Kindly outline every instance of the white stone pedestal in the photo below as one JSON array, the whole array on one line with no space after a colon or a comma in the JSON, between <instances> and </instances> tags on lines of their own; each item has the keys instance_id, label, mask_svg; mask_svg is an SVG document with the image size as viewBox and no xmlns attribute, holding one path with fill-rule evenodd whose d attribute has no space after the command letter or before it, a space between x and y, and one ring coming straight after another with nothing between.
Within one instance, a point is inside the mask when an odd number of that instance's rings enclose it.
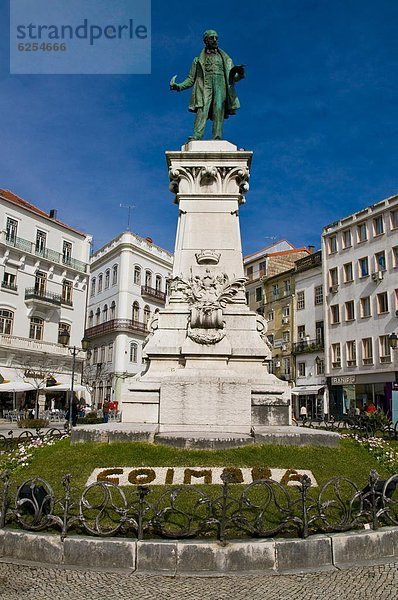
<instances>
[{"instance_id":1,"label":"white stone pedestal","mask_svg":"<svg viewBox=\"0 0 398 600\"><path fill-rule=\"evenodd\" d=\"M136 378L130 390L130 399L123 402L123 421L158 423L160 432L177 431L197 432L202 431L248 433L253 425L288 425L290 397L287 384L267 372L271 354L265 337L266 325L262 317L249 310L246 301L238 211L247 190L252 153L238 149L228 141L191 141L178 152L167 152L171 190L179 209L173 272L167 304L152 320L152 330L145 347L149 363L147 371Z\"/></svg>"}]
</instances>

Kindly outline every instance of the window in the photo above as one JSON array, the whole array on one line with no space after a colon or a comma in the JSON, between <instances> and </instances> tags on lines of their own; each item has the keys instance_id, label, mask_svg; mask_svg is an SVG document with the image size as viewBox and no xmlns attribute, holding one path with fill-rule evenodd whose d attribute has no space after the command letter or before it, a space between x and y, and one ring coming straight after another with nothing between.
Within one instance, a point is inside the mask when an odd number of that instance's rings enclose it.
<instances>
[{"instance_id":1,"label":"window","mask_svg":"<svg viewBox=\"0 0 398 600\"><path fill-rule=\"evenodd\" d=\"M7 218L6 227L6 237L7 241L11 242L15 242L17 237L18 225L18 221L9 217Z\"/></svg>"},{"instance_id":2,"label":"window","mask_svg":"<svg viewBox=\"0 0 398 600\"><path fill-rule=\"evenodd\" d=\"M288 318L290 315L290 307L291 306L287 305L282 308L282 316L286 318Z\"/></svg>"},{"instance_id":3,"label":"window","mask_svg":"<svg viewBox=\"0 0 398 600\"><path fill-rule=\"evenodd\" d=\"M69 323L63 322L59 322L58 331L58 344L62 343L61 342L60 339L61 334L66 331L69 335L70 337L71 330L71 326Z\"/></svg>"},{"instance_id":4,"label":"window","mask_svg":"<svg viewBox=\"0 0 398 600\"><path fill-rule=\"evenodd\" d=\"M315 305L322 305L323 303L323 287L322 285L320 286L316 286L314 290L314 301Z\"/></svg>"},{"instance_id":5,"label":"window","mask_svg":"<svg viewBox=\"0 0 398 600\"><path fill-rule=\"evenodd\" d=\"M118 280L118 265L114 265L112 269L112 285L116 285Z\"/></svg>"},{"instance_id":6,"label":"window","mask_svg":"<svg viewBox=\"0 0 398 600\"><path fill-rule=\"evenodd\" d=\"M115 314L116 306L115 301L112 301L110 308L110 320L116 319L115 318Z\"/></svg>"},{"instance_id":7,"label":"window","mask_svg":"<svg viewBox=\"0 0 398 600\"><path fill-rule=\"evenodd\" d=\"M283 336L283 340L286 344L287 343L290 341L290 332L288 331L284 331L282 335Z\"/></svg>"},{"instance_id":8,"label":"window","mask_svg":"<svg viewBox=\"0 0 398 600\"><path fill-rule=\"evenodd\" d=\"M338 324L340 321L339 306L337 303L336 305L332 305L330 306L331 314L331 324Z\"/></svg>"},{"instance_id":9,"label":"window","mask_svg":"<svg viewBox=\"0 0 398 600\"><path fill-rule=\"evenodd\" d=\"M109 305L105 304L102 311L103 315L102 318L102 322L107 322L108 318L108 306Z\"/></svg>"},{"instance_id":10,"label":"window","mask_svg":"<svg viewBox=\"0 0 398 600\"><path fill-rule=\"evenodd\" d=\"M348 248L352 246L352 241L351 230L349 229L344 231L343 232L343 246L344 248Z\"/></svg>"},{"instance_id":11,"label":"window","mask_svg":"<svg viewBox=\"0 0 398 600\"><path fill-rule=\"evenodd\" d=\"M275 312L271 311L267 313L267 321L273 321L274 319L274 313Z\"/></svg>"},{"instance_id":12,"label":"window","mask_svg":"<svg viewBox=\"0 0 398 600\"><path fill-rule=\"evenodd\" d=\"M96 310L96 324L98 325L100 323L100 319L101 313L99 306Z\"/></svg>"},{"instance_id":13,"label":"window","mask_svg":"<svg viewBox=\"0 0 398 600\"><path fill-rule=\"evenodd\" d=\"M375 267L376 271L385 271L386 269L386 260L385 253L386 252L382 251L380 252L375 254Z\"/></svg>"},{"instance_id":14,"label":"window","mask_svg":"<svg viewBox=\"0 0 398 600\"><path fill-rule=\"evenodd\" d=\"M290 375L290 359L289 357L285 357L284 359L283 357L283 371L285 375Z\"/></svg>"},{"instance_id":15,"label":"window","mask_svg":"<svg viewBox=\"0 0 398 600\"><path fill-rule=\"evenodd\" d=\"M355 340L350 340L352 341L347 341L346 346L347 366L350 367L356 366L356 344Z\"/></svg>"},{"instance_id":16,"label":"window","mask_svg":"<svg viewBox=\"0 0 398 600\"><path fill-rule=\"evenodd\" d=\"M94 276L91 281L91 290L90 294L92 298L95 294L96 288L96 279Z\"/></svg>"},{"instance_id":17,"label":"window","mask_svg":"<svg viewBox=\"0 0 398 600\"><path fill-rule=\"evenodd\" d=\"M393 263L393 267L398 267L398 246L396 246L392 248Z\"/></svg>"},{"instance_id":18,"label":"window","mask_svg":"<svg viewBox=\"0 0 398 600\"><path fill-rule=\"evenodd\" d=\"M398 210L397 210L390 212L391 222L391 229L395 229L398 228Z\"/></svg>"},{"instance_id":19,"label":"window","mask_svg":"<svg viewBox=\"0 0 398 600\"><path fill-rule=\"evenodd\" d=\"M373 349L372 338L366 338L362 339L362 349L363 361L362 361L364 365L369 365L373 364Z\"/></svg>"},{"instance_id":20,"label":"window","mask_svg":"<svg viewBox=\"0 0 398 600\"><path fill-rule=\"evenodd\" d=\"M43 340L44 321L42 318L36 317L31 317L30 322L29 338L32 339L39 340Z\"/></svg>"},{"instance_id":21,"label":"window","mask_svg":"<svg viewBox=\"0 0 398 600\"><path fill-rule=\"evenodd\" d=\"M157 275L155 281L155 287L156 291L160 292L162 287L162 280L161 276Z\"/></svg>"},{"instance_id":22,"label":"window","mask_svg":"<svg viewBox=\"0 0 398 600\"><path fill-rule=\"evenodd\" d=\"M93 352L93 364L97 364L98 362L98 347L94 347Z\"/></svg>"},{"instance_id":23,"label":"window","mask_svg":"<svg viewBox=\"0 0 398 600\"><path fill-rule=\"evenodd\" d=\"M66 280L64 280L62 284L62 290L61 301L62 303L67 305L72 306L72 294L73 286L72 281Z\"/></svg>"},{"instance_id":24,"label":"window","mask_svg":"<svg viewBox=\"0 0 398 600\"><path fill-rule=\"evenodd\" d=\"M133 304L132 309L132 320L136 322L140 321L139 320L139 305L137 301L136 300Z\"/></svg>"},{"instance_id":25,"label":"window","mask_svg":"<svg viewBox=\"0 0 398 600\"><path fill-rule=\"evenodd\" d=\"M16 277L17 277L16 273L12 273L5 271L3 277L2 287L9 290L13 290L16 291L17 289Z\"/></svg>"},{"instance_id":26,"label":"window","mask_svg":"<svg viewBox=\"0 0 398 600\"><path fill-rule=\"evenodd\" d=\"M319 376L324 375L325 371L325 368L324 359L317 357L317 359L315 359L315 365L316 375Z\"/></svg>"},{"instance_id":27,"label":"window","mask_svg":"<svg viewBox=\"0 0 398 600\"><path fill-rule=\"evenodd\" d=\"M110 342L108 346L108 351L107 362L112 362L113 360L113 342Z\"/></svg>"},{"instance_id":28,"label":"window","mask_svg":"<svg viewBox=\"0 0 398 600\"><path fill-rule=\"evenodd\" d=\"M274 299L279 297L279 285L277 284L273 284L272 287L272 295Z\"/></svg>"},{"instance_id":29,"label":"window","mask_svg":"<svg viewBox=\"0 0 398 600\"><path fill-rule=\"evenodd\" d=\"M253 266L249 266L251 267L247 267L246 273L248 278L251 279L253 275Z\"/></svg>"},{"instance_id":30,"label":"window","mask_svg":"<svg viewBox=\"0 0 398 600\"><path fill-rule=\"evenodd\" d=\"M288 279L284 281L284 289L285 295L291 294L290 293L291 289L291 283L290 279Z\"/></svg>"},{"instance_id":31,"label":"window","mask_svg":"<svg viewBox=\"0 0 398 600\"><path fill-rule=\"evenodd\" d=\"M319 321L315 323L316 337L316 343L319 345L323 346L324 344L324 323L323 321Z\"/></svg>"},{"instance_id":32,"label":"window","mask_svg":"<svg viewBox=\"0 0 398 600\"><path fill-rule=\"evenodd\" d=\"M329 280L330 286L334 286L338 285L339 281L338 280L338 271L337 267L336 267L329 270Z\"/></svg>"},{"instance_id":33,"label":"window","mask_svg":"<svg viewBox=\"0 0 398 600\"><path fill-rule=\"evenodd\" d=\"M345 302L345 320L347 321L351 321L355 319L355 312L354 301L353 300Z\"/></svg>"},{"instance_id":34,"label":"window","mask_svg":"<svg viewBox=\"0 0 398 600\"><path fill-rule=\"evenodd\" d=\"M135 266L134 271L134 284L139 285L140 285L141 281L141 269L139 266Z\"/></svg>"},{"instance_id":35,"label":"window","mask_svg":"<svg viewBox=\"0 0 398 600\"><path fill-rule=\"evenodd\" d=\"M297 329L298 335L298 339L300 340L304 340L305 338L305 325L299 325Z\"/></svg>"},{"instance_id":36,"label":"window","mask_svg":"<svg viewBox=\"0 0 398 600\"><path fill-rule=\"evenodd\" d=\"M345 264L344 264L343 268L344 272L344 281L347 282L352 282L353 280L353 272L352 263L350 262Z\"/></svg>"},{"instance_id":37,"label":"window","mask_svg":"<svg viewBox=\"0 0 398 600\"><path fill-rule=\"evenodd\" d=\"M0 309L0 333L5 334L11 335L12 331L13 323L13 319L14 313L11 311L4 309Z\"/></svg>"},{"instance_id":38,"label":"window","mask_svg":"<svg viewBox=\"0 0 398 600\"><path fill-rule=\"evenodd\" d=\"M107 269L105 272L105 279L104 288L107 289L109 288L110 284L110 269Z\"/></svg>"},{"instance_id":39,"label":"window","mask_svg":"<svg viewBox=\"0 0 398 600\"><path fill-rule=\"evenodd\" d=\"M144 308L144 324L147 328L150 318L150 307L147 305L145 305Z\"/></svg>"},{"instance_id":40,"label":"window","mask_svg":"<svg viewBox=\"0 0 398 600\"><path fill-rule=\"evenodd\" d=\"M131 342L130 345L130 353L129 358L130 362L135 363L137 363L138 347L137 343L133 342Z\"/></svg>"},{"instance_id":41,"label":"window","mask_svg":"<svg viewBox=\"0 0 398 600\"><path fill-rule=\"evenodd\" d=\"M100 362L103 363L105 362L105 358L106 348L104 344L100 349Z\"/></svg>"},{"instance_id":42,"label":"window","mask_svg":"<svg viewBox=\"0 0 398 600\"><path fill-rule=\"evenodd\" d=\"M267 336L268 342L269 342L272 347L274 343L274 335L270 334L268 335Z\"/></svg>"},{"instance_id":43,"label":"window","mask_svg":"<svg viewBox=\"0 0 398 600\"><path fill-rule=\"evenodd\" d=\"M359 273L360 277L367 277L369 274L369 270L368 257L364 257L359 259Z\"/></svg>"},{"instance_id":44,"label":"window","mask_svg":"<svg viewBox=\"0 0 398 600\"><path fill-rule=\"evenodd\" d=\"M101 272L98 276L98 278L97 293L98 293L102 292L103 286L103 275Z\"/></svg>"},{"instance_id":45,"label":"window","mask_svg":"<svg viewBox=\"0 0 398 600\"><path fill-rule=\"evenodd\" d=\"M63 241L62 258L64 264L69 264L71 263L72 253L72 243L71 243L67 241Z\"/></svg>"},{"instance_id":46,"label":"window","mask_svg":"<svg viewBox=\"0 0 398 600\"><path fill-rule=\"evenodd\" d=\"M265 275L266 273L266 261L263 261L259 263L259 273L260 277Z\"/></svg>"},{"instance_id":47,"label":"window","mask_svg":"<svg viewBox=\"0 0 398 600\"><path fill-rule=\"evenodd\" d=\"M91 310L88 317L88 326L89 328L93 326L93 311Z\"/></svg>"},{"instance_id":48,"label":"window","mask_svg":"<svg viewBox=\"0 0 398 600\"><path fill-rule=\"evenodd\" d=\"M370 297L371 296L361 297L360 302L361 314L361 318L367 318L371 316L371 301Z\"/></svg>"},{"instance_id":49,"label":"window","mask_svg":"<svg viewBox=\"0 0 398 600\"><path fill-rule=\"evenodd\" d=\"M39 271L37 271L35 277L35 292L39 295L45 295L46 289L47 277L46 273Z\"/></svg>"},{"instance_id":50,"label":"window","mask_svg":"<svg viewBox=\"0 0 398 600\"><path fill-rule=\"evenodd\" d=\"M376 236L380 235L384 233L384 228L383 217L381 216L377 216L373 221L374 236Z\"/></svg>"},{"instance_id":51,"label":"window","mask_svg":"<svg viewBox=\"0 0 398 600\"><path fill-rule=\"evenodd\" d=\"M46 245L46 240L47 236L46 232L40 231L42 230L37 230L36 235L36 240L35 249L36 253L44 255L43 254L45 253Z\"/></svg>"},{"instance_id":52,"label":"window","mask_svg":"<svg viewBox=\"0 0 398 600\"><path fill-rule=\"evenodd\" d=\"M257 287L255 291L256 302L261 302L262 300L262 289L261 287Z\"/></svg>"},{"instance_id":53,"label":"window","mask_svg":"<svg viewBox=\"0 0 398 600\"><path fill-rule=\"evenodd\" d=\"M335 343L331 345L332 364L332 368L340 368L341 366L341 354L340 343Z\"/></svg>"},{"instance_id":54,"label":"window","mask_svg":"<svg viewBox=\"0 0 398 600\"><path fill-rule=\"evenodd\" d=\"M366 223L363 223L357 226L357 236L358 242L363 242L367 240L367 228Z\"/></svg>"},{"instance_id":55,"label":"window","mask_svg":"<svg viewBox=\"0 0 398 600\"><path fill-rule=\"evenodd\" d=\"M248 291L246 291L245 294L246 300L246 304L249 304L250 300L250 295Z\"/></svg>"},{"instance_id":56,"label":"window","mask_svg":"<svg viewBox=\"0 0 398 600\"><path fill-rule=\"evenodd\" d=\"M145 286L148 287L152 287L152 274L150 271L146 271L145 274Z\"/></svg>"},{"instance_id":57,"label":"window","mask_svg":"<svg viewBox=\"0 0 398 600\"><path fill-rule=\"evenodd\" d=\"M297 293L297 310L300 310L305 308L305 293L304 291L300 291L298 292Z\"/></svg>"},{"instance_id":58,"label":"window","mask_svg":"<svg viewBox=\"0 0 398 600\"><path fill-rule=\"evenodd\" d=\"M297 366L298 368L298 377L305 377L306 375L306 363L304 362L298 362Z\"/></svg>"},{"instance_id":59,"label":"window","mask_svg":"<svg viewBox=\"0 0 398 600\"><path fill-rule=\"evenodd\" d=\"M388 313L388 297L387 292L382 292L384 293L377 294L377 300L378 314Z\"/></svg>"},{"instance_id":60,"label":"window","mask_svg":"<svg viewBox=\"0 0 398 600\"><path fill-rule=\"evenodd\" d=\"M329 254L336 253L337 251L337 237L338 236L334 235L330 237L328 241L329 243Z\"/></svg>"},{"instance_id":61,"label":"window","mask_svg":"<svg viewBox=\"0 0 398 600\"><path fill-rule=\"evenodd\" d=\"M379 352L380 362L382 363L386 363L391 362L391 349L389 341L389 337L388 335L384 335L379 337Z\"/></svg>"}]
</instances>

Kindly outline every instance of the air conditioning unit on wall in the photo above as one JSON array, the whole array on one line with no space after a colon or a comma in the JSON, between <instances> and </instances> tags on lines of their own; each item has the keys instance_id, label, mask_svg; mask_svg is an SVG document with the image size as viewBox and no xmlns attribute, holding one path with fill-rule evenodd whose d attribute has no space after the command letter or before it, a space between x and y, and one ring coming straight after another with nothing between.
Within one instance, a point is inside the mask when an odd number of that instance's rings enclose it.
<instances>
[{"instance_id":1,"label":"air conditioning unit on wall","mask_svg":"<svg viewBox=\"0 0 398 600\"><path fill-rule=\"evenodd\" d=\"M384 275L383 271L378 271L373 273L372 274L372 279L374 282L378 282L383 280L384 276Z\"/></svg>"},{"instance_id":2,"label":"air conditioning unit on wall","mask_svg":"<svg viewBox=\"0 0 398 600\"><path fill-rule=\"evenodd\" d=\"M334 285L329 288L329 292L335 294L333 293L337 293L338 289L338 284L337 284L335 285Z\"/></svg>"}]
</instances>

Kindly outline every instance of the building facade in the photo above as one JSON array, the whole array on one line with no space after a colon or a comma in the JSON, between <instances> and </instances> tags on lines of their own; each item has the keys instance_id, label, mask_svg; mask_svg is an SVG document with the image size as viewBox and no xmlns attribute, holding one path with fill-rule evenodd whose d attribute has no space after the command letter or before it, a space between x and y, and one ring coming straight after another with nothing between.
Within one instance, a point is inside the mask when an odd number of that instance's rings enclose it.
<instances>
[{"instance_id":1,"label":"building facade","mask_svg":"<svg viewBox=\"0 0 398 600\"><path fill-rule=\"evenodd\" d=\"M165 304L167 280L172 268L172 254L154 244L150 238L143 238L130 232L124 232L93 254L91 262L91 278L87 312L86 335L91 341L90 358L86 367L85 377L88 384L92 387L95 406L100 408L105 397L122 409L123 398L128 395L129 384L133 376L145 369L145 361L143 355L143 343L149 331L148 326L153 313Z\"/></svg>"},{"instance_id":2,"label":"building facade","mask_svg":"<svg viewBox=\"0 0 398 600\"><path fill-rule=\"evenodd\" d=\"M294 370L294 386L292 390L292 408L295 418L299 419L305 406L304 414L310 419L323 419L328 413L328 390L326 385L324 344L325 340L324 309L324 296L322 266L322 253L318 251L296 261L293 275L295 292L293 306L293 318L294 322L292 351Z\"/></svg>"},{"instance_id":3,"label":"building facade","mask_svg":"<svg viewBox=\"0 0 398 600\"><path fill-rule=\"evenodd\" d=\"M59 387L55 397L58 406L62 408L67 400L65 390L71 386L71 355L68 348L59 344L59 332L67 330L70 336L68 345L80 348L84 330L84 320L88 280L91 237L74 229L57 219L57 212L53 210L46 212L7 190L0 190L0 221L2 225L0 236L0 372L2 384L0 384L0 410L21 408L21 404L35 396L35 389L40 388L39 407L44 408L46 401L44 390L48 383L58 383ZM76 384L84 356L82 352L77 359Z\"/></svg>"},{"instance_id":4,"label":"building facade","mask_svg":"<svg viewBox=\"0 0 398 600\"><path fill-rule=\"evenodd\" d=\"M392 350L389 343L389 335L398 329L398 196L393 196L325 227L322 235L323 269L325 300L325 329L326 369L330 390L330 413L339 418L372 404L390 414L392 389L398 369L397 352Z\"/></svg>"}]
</instances>

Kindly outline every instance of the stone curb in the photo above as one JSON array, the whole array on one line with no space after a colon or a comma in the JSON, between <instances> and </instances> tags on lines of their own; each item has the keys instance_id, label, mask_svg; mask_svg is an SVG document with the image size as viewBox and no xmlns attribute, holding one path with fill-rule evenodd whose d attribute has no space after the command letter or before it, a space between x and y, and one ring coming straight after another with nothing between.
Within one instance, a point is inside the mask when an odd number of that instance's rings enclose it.
<instances>
[{"instance_id":1,"label":"stone curb","mask_svg":"<svg viewBox=\"0 0 398 600\"><path fill-rule=\"evenodd\" d=\"M9 561L47 564L52 566L119 571L123 570L140 574L158 574L171 576L202 575L276 574L346 568L354 565L391 562L398 558L398 527L386 528L375 531L371 530L324 535L315 535L305 539L269 539L242 541L236 540L225 542L194 540L142 540L115 538L100 538L80 536L70 536L63 541L56 535L4 529L0 531L0 562Z\"/></svg>"}]
</instances>

